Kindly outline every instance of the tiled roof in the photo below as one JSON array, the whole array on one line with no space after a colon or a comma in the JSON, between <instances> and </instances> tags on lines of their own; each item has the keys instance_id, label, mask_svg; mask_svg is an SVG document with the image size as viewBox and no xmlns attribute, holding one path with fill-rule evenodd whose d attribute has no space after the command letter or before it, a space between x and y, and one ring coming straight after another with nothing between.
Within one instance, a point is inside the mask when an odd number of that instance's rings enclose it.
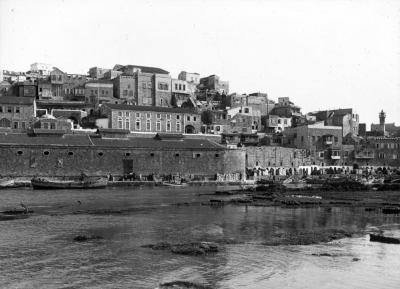
<instances>
[{"instance_id":1,"label":"tiled roof","mask_svg":"<svg viewBox=\"0 0 400 289\"><path fill-rule=\"evenodd\" d=\"M126 68L130 69L135 68L139 68L142 72L147 73L165 74L169 74L169 72L163 69L155 67L151 67L136 65L126 65L117 69L119 70L123 70Z\"/></svg>"},{"instance_id":2,"label":"tiled roof","mask_svg":"<svg viewBox=\"0 0 400 289\"><path fill-rule=\"evenodd\" d=\"M116 104L106 103L104 105L112 109L119 110L143 111L145 111L164 112L177 113L189 113L193 114L193 113L197 114L197 112L191 109L183 108L160 107L158 106L139 106L123 104Z\"/></svg>"},{"instance_id":3,"label":"tiled roof","mask_svg":"<svg viewBox=\"0 0 400 289\"><path fill-rule=\"evenodd\" d=\"M33 104L35 99L31 97L25 97L7 96L4 96L0 97L0 103L3 104L14 104L27 105L31 105Z\"/></svg>"},{"instance_id":4,"label":"tiled roof","mask_svg":"<svg viewBox=\"0 0 400 289\"><path fill-rule=\"evenodd\" d=\"M69 134L61 137L53 136L43 136L31 137L25 134L9 133L0 133L0 145L11 145L14 147L18 147L18 145L51 146L87 146L96 147L97 149L106 148L124 148L157 150L160 149L183 149L206 150L212 149L215 150L225 150L223 146L211 141L203 139L181 139L164 141L151 138L146 138L136 137L124 139L105 138L95 137L91 137L87 135L75 135Z\"/></svg>"}]
</instances>

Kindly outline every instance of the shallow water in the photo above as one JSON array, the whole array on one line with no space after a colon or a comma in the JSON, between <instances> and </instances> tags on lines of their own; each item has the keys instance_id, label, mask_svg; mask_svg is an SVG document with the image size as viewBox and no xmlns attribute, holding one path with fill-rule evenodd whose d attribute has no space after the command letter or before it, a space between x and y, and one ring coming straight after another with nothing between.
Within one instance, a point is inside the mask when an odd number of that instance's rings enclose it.
<instances>
[{"instance_id":1,"label":"shallow water","mask_svg":"<svg viewBox=\"0 0 400 289\"><path fill-rule=\"evenodd\" d=\"M199 202L213 197L197 194L216 191L212 188L198 187L194 188L116 188L100 190L52 191L42 191L27 189L0 191L0 210L16 207L22 202L35 212L29 219L0 222L0 288L156 288L162 281L187 280L207 284L216 288L400 288L400 245L373 243L365 236L340 240L326 244L307 246L282 246L270 247L261 245L275 233L337 228L365 229L378 227L386 230L391 234L400 235L400 216L382 215L354 208L335 208L328 210L321 208L307 208L287 209L276 207L227 206L218 208L197 205L187 206L177 206L172 204L186 202ZM165 241L173 243L200 240L216 241L222 239L234 239L238 244L222 245L222 251L217 254L199 257L175 255L165 251L154 251L140 246ZM73 238L78 235L100 235L105 239L81 243L74 242ZM109 214L87 214L95 210L115 210ZM328 253L336 257L318 257L313 254Z\"/></svg>"}]
</instances>

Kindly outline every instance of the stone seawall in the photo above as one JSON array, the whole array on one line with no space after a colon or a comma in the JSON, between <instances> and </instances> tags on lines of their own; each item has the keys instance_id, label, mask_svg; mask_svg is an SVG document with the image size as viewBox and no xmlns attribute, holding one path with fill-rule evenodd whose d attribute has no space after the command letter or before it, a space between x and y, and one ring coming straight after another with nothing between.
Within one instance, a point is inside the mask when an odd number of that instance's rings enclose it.
<instances>
[{"instance_id":1,"label":"stone seawall","mask_svg":"<svg viewBox=\"0 0 400 289\"><path fill-rule=\"evenodd\" d=\"M243 173L245 165L245 152L241 150L230 150L216 144L203 140L166 141L147 139L142 143L138 140L105 140L93 138L78 144L76 140L64 139L57 139L42 137L26 137L19 142L5 143L0 141L0 176L76 176L82 173L93 176L102 176L109 175L120 176L131 173L138 175L162 175L179 174L193 179L205 177L214 178L219 174Z\"/></svg>"}]
</instances>

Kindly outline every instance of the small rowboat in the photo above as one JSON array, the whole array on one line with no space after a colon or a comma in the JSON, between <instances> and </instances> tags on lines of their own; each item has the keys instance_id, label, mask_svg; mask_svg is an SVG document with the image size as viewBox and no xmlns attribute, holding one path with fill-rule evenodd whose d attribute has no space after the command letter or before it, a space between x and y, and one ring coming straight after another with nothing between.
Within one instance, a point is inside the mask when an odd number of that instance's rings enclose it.
<instances>
[{"instance_id":1,"label":"small rowboat","mask_svg":"<svg viewBox=\"0 0 400 289\"><path fill-rule=\"evenodd\" d=\"M34 178L31 180L31 184L34 189L83 189L102 188L106 187L108 182L107 178L103 178L86 178L79 180L69 179L65 180L53 178Z\"/></svg>"}]
</instances>

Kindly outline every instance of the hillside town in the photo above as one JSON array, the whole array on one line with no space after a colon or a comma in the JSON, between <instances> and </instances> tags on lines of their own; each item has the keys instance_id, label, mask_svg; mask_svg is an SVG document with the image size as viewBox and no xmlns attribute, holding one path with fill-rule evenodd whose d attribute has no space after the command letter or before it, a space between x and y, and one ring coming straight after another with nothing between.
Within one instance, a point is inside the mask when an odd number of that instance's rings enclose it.
<instances>
[{"instance_id":1,"label":"hillside town","mask_svg":"<svg viewBox=\"0 0 400 289\"><path fill-rule=\"evenodd\" d=\"M31 143L26 137L46 137L43 143L55 143L71 147L69 141L88 138L92 144L96 135L100 135L103 141L124 139L133 142L145 139L159 138L185 142L185 149L192 150L201 142L210 147L218 143L218 149L245 151L244 168L227 172L254 174L277 173L276 168L285 174L292 173L300 168L320 171L337 170L346 171L355 166L368 169L387 168L396 168L400 166L400 126L386 122L386 112L377 110L377 123L370 126L359 121L359 116L354 108L327 109L320 111L302 112L301 106L288 97L270 99L267 93L255 92L240 94L229 91L229 82L216 75L202 76L195 72L182 71L176 78L162 68L133 65L115 65L111 68L91 67L86 75L68 73L52 65L34 62L26 72L2 70L0 77L0 143L7 142L12 136ZM132 166L124 163L124 173L132 171ZM138 145L149 149L153 144L147 143ZM17 154L24 154L19 150ZM197 157L201 155L193 152Z\"/></svg>"}]
</instances>

